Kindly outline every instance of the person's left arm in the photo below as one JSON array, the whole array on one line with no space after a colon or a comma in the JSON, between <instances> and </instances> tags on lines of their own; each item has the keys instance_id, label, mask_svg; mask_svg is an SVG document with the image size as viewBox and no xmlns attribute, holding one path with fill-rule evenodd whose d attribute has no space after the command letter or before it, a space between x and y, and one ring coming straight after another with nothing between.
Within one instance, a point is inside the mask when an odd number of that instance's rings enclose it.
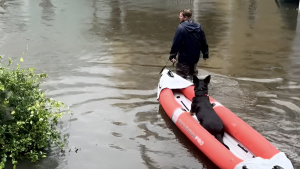
<instances>
[{"instance_id":1,"label":"person's left arm","mask_svg":"<svg viewBox=\"0 0 300 169\"><path fill-rule=\"evenodd\" d=\"M209 57L209 49L206 38L205 34L201 26L200 27L200 33L199 31L201 39L200 42L201 46L200 49L203 55L203 59L208 59Z\"/></svg>"}]
</instances>

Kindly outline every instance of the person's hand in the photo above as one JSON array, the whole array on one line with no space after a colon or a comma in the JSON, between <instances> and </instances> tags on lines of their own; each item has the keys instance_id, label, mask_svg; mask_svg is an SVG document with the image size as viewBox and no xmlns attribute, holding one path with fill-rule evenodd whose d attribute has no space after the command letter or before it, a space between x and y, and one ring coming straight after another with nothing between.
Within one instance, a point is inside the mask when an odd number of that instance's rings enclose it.
<instances>
[{"instance_id":1,"label":"person's hand","mask_svg":"<svg viewBox=\"0 0 300 169\"><path fill-rule=\"evenodd\" d=\"M177 62L176 61L176 59L174 58L171 60L169 60L173 63Z\"/></svg>"},{"instance_id":2,"label":"person's hand","mask_svg":"<svg viewBox=\"0 0 300 169\"><path fill-rule=\"evenodd\" d=\"M207 60L209 58L209 54L207 53L205 54L203 54L203 60Z\"/></svg>"}]
</instances>

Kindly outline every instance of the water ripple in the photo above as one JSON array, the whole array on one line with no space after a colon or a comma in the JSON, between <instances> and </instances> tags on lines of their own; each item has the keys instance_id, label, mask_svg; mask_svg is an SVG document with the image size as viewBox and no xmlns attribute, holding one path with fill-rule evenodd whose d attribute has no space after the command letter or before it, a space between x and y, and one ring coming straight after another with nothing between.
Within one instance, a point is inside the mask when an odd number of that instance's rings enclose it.
<instances>
[{"instance_id":1,"label":"water ripple","mask_svg":"<svg viewBox=\"0 0 300 169\"><path fill-rule=\"evenodd\" d=\"M280 82L284 79L280 78L268 79L263 79L249 78L237 78L235 79L246 81L250 81L262 83L269 83Z\"/></svg>"},{"instance_id":2,"label":"water ripple","mask_svg":"<svg viewBox=\"0 0 300 169\"><path fill-rule=\"evenodd\" d=\"M286 101L279 100L275 99L272 99L272 101L279 105L285 106L285 107L289 108L289 109L294 111L297 118L299 116L300 112L300 108L296 105L290 102Z\"/></svg>"}]
</instances>

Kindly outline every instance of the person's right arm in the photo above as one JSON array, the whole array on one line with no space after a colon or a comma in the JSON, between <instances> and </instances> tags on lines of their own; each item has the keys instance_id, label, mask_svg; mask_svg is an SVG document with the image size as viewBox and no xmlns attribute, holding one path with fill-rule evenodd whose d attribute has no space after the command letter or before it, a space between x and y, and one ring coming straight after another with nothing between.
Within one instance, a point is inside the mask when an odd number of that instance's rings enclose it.
<instances>
[{"instance_id":1,"label":"person's right arm","mask_svg":"<svg viewBox=\"0 0 300 169\"><path fill-rule=\"evenodd\" d=\"M179 47L182 36L182 30L180 25L179 25L175 33L175 35L173 39L173 43L171 48L169 60L172 61L174 59L176 59L176 56L179 50Z\"/></svg>"}]
</instances>

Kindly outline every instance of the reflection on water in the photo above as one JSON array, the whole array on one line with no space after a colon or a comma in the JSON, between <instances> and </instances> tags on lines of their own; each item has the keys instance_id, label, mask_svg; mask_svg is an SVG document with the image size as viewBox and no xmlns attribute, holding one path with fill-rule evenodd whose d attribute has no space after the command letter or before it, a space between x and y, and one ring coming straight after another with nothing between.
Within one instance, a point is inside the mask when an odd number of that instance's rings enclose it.
<instances>
[{"instance_id":1,"label":"reflection on water","mask_svg":"<svg viewBox=\"0 0 300 169\"><path fill-rule=\"evenodd\" d=\"M27 161L20 161L18 168L45 168L49 169L60 168L204 168L218 168L183 135L166 115L156 99L156 89L160 70L167 60L175 30L179 23L178 11L183 8L191 8L194 12L193 18L203 26L210 48L211 59L199 63L201 77L208 74L212 74L212 83L210 87L210 94L252 126L270 141L280 150L285 152L292 161L295 168L300 167L299 150L300 126L298 122L300 117L299 91L300 81L299 71L300 59L300 19L298 11L294 10L295 5L272 0L244 0L240 1L202 0L143 0L75 0L71 1L49 0L32 1L2 0L0 4L0 53L17 61L21 57L25 58L22 67L35 67L38 72L48 73L51 77L42 87L48 90L48 96L64 102L73 110L73 115L67 115L58 126L69 135L68 146L65 152L50 151L48 157L34 164ZM168 68L172 68L169 63Z\"/></svg>"},{"instance_id":2,"label":"reflection on water","mask_svg":"<svg viewBox=\"0 0 300 169\"><path fill-rule=\"evenodd\" d=\"M43 8L42 13L42 19L48 22L49 21L54 20L54 17L55 13L53 9L54 7L50 0L44 0L38 5L41 6ZM49 26L51 26L50 24Z\"/></svg>"}]
</instances>

